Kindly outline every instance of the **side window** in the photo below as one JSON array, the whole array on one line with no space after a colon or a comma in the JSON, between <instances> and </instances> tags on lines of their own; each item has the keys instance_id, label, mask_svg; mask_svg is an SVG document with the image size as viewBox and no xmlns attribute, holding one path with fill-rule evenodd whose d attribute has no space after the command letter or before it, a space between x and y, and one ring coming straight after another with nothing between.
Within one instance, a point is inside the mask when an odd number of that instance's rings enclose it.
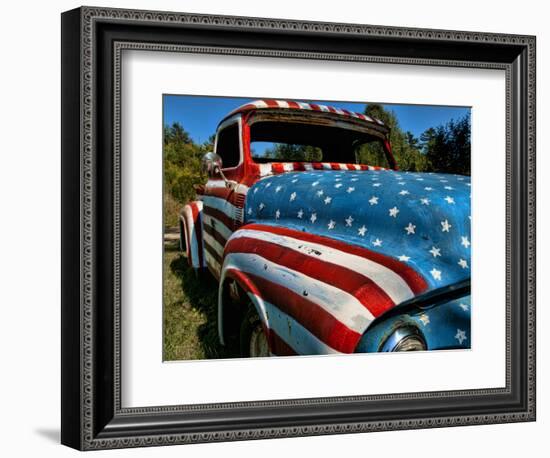
<instances>
[{"instance_id":1,"label":"side window","mask_svg":"<svg viewBox=\"0 0 550 458\"><path fill-rule=\"evenodd\" d=\"M220 131L218 135L216 153L221 156L223 163L223 168L230 168L238 165L240 158L240 152L239 129L238 123L234 123Z\"/></svg>"}]
</instances>

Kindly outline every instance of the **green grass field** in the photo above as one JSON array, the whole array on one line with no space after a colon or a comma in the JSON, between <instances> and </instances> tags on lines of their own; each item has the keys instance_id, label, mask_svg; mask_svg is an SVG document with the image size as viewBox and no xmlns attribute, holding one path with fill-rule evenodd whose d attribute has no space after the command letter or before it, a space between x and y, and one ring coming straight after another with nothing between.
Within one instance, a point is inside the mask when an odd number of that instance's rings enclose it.
<instances>
[{"instance_id":1,"label":"green grass field","mask_svg":"<svg viewBox=\"0 0 550 458\"><path fill-rule=\"evenodd\" d=\"M164 260L164 271L163 344L163 361L181 360L210 359L235 357L219 344L217 330L217 305L218 285L214 278L207 272L198 277L188 264L186 259L178 249L177 242L165 243Z\"/></svg>"}]
</instances>

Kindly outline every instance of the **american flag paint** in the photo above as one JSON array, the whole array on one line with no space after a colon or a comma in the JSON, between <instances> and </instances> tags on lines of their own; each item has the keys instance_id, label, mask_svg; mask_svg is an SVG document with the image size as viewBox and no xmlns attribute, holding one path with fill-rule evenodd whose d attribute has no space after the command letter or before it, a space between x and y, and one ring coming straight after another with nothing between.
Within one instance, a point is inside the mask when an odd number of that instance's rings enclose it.
<instances>
[{"instance_id":1,"label":"american flag paint","mask_svg":"<svg viewBox=\"0 0 550 458\"><path fill-rule=\"evenodd\" d=\"M362 113L354 112L348 110L327 105L287 100L264 99L262 100L258 100L242 105L231 112L227 117L233 116L233 115L253 110L272 109L303 110L330 113L350 118L354 118L373 123L383 126L385 124L380 120Z\"/></svg>"},{"instance_id":2,"label":"american flag paint","mask_svg":"<svg viewBox=\"0 0 550 458\"><path fill-rule=\"evenodd\" d=\"M402 315L398 307L433 291L440 292L468 281L471 275L470 177L435 173L409 173L368 165L327 162L255 162L250 155L250 121L258 110L271 110L276 114L286 110L302 110L331 120L352 119L351 123L364 123L381 135L391 168L396 168L387 136L388 130L381 122L368 116L325 105L279 100L258 100L237 108L220 123L221 130L230 122L242 124L241 162L235 167L224 170L225 178L212 176L198 194L202 210L196 218L190 205L184 223L194 226L185 232L203 258L191 249L190 258L193 266L206 266L219 281L218 320L220 340L224 343L224 284L237 284L258 312L271 353L278 355L348 353L356 351L377 351L390 325L398 325L403 318L414 324L429 341L427 348L467 348L470 344L470 307L469 286L465 296L428 310Z\"/></svg>"},{"instance_id":3,"label":"american flag paint","mask_svg":"<svg viewBox=\"0 0 550 458\"><path fill-rule=\"evenodd\" d=\"M187 256L190 267L199 268L206 267L203 252L203 245L202 238L203 238L201 221L203 206L203 201L194 201L186 205L183 209L180 215L183 233L185 240L185 244L187 248Z\"/></svg>"},{"instance_id":4,"label":"american flag paint","mask_svg":"<svg viewBox=\"0 0 550 458\"><path fill-rule=\"evenodd\" d=\"M262 177L279 174L292 171L302 171L325 170L350 170L354 171L369 170L387 170L386 168L378 166L374 166L362 164L352 164L328 162L316 162L312 163L308 162L269 162L260 164L259 163L260 175Z\"/></svg>"},{"instance_id":5,"label":"american flag paint","mask_svg":"<svg viewBox=\"0 0 550 458\"><path fill-rule=\"evenodd\" d=\"M264 178L251 187L247 194L242 227L227 239L225 249L221 242L217 248L223 258L222 277L239 275L247 277L247 295L269 319L271 331L298 354L323 354L337 352L353 352L360 338L375 318L399 304L427 291L456 283L470 277L470 181L468 177L440 174L405 173L385 171L331 170L285 173ZM275 323L287 323L281 328Z\"/></svg>"}]
</instances>

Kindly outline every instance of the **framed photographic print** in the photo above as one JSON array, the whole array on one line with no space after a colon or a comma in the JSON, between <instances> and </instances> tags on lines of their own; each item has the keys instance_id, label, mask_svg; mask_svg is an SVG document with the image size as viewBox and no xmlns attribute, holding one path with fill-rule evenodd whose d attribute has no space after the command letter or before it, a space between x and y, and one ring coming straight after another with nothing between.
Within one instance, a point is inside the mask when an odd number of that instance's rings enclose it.
<instances>
[{"instance_id":1,"label":"framed photographic print","mask_svg":"<svg viewBox=\"0 0 550 458\"><path fill-rule=\"evenodd\" d=\"M62 443L81 450L525 421L535 420L535 37L525 36L82 7L62 14Z\"/></svg>"}]
</instances>

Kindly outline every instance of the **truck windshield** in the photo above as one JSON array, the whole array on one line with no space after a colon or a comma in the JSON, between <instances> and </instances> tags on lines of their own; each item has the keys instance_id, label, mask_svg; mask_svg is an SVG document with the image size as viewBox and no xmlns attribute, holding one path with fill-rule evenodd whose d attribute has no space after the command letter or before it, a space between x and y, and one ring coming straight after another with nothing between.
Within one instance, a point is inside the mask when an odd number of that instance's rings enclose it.
<instances>
[{"instance_id":1,"label":"truck windshield","mask_svg":"<svg viewBox=\"0 0 550 458\"><path fill-rule=\"evenodd\" d=\"M294 122L262 121L253 123L250 130L250 149L253 160L258 163L275 162L334 162L360 164L384 167L389 167L384 146L384 135L343 122L337 122L318 124Z\"/></svg>"}]
</instances>

